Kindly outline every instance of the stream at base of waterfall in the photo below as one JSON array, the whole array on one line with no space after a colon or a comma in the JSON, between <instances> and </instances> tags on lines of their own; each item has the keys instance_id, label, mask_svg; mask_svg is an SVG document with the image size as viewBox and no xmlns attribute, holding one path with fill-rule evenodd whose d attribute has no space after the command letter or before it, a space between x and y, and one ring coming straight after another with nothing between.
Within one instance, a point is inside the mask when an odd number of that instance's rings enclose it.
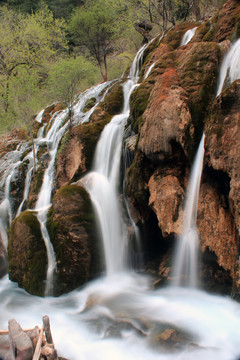
<instances>
[{"instance_id":1,"label":"stream at base of waterfall","mask_svg":"<svg viewBox=\"0 0 240 360\"><path fill-rule=\"evenodd\" d=\"M152 289L152 279L128 269L123 259L125 255L125 228L118 222L113 226L118 229L118 238L123 240L121 246L117 241L105 255L107 267L105 276L67 294L57 297L46 296L42 298L28 294L5 276L0 281L0 299L1 305L0 328L6 330L9 319L15 318L23 328L30 328L41 323L42 315L49 314L53 336L58 355L73 360L131 360L135 359L142 360L238 360L240 356L239 340L240 336L240 304L229 298L209 294L195 287L195 280L187 287L182 287L178 281L167 287L159 289ZM102 162L96 155L93 172L84 180L97 209L99 202L95 195L98 191L96 179L100 180L103 188L108 188L114 199L117 195L117 179L119 171L119 161L110 156L107 165L114 163L114 168L101 169ZM146 45L138 52L131 69L129 78L124 86L126 106L132 90L137 84L137 68ZM117 138L121 136L129 109L124 106L123 115L114 117L106 131L110 131L113 125L118 129L113 138L114 151L120 153ZM190 223L186 222L184 226L188 235L193 233L196 240L195 224L197 196L194 195ZM35 209L40 214L47 209L51 199L43 197L37 204ZM48 248L49 270L48 287L50 287L52 266L54 267L54 256ZM100 219L105 227L100 231L109 233L111 239L113 230ZM48 139L53 149L50 164L54 162L55 154L52 140ZM119 216L118 202L113 213L115 217ZM78 114L81 120L81 107L79 102ZM181 265L175 274L181 274ZM46 184L52 183L46 177ZM199 187L200 176L196 181ZM86 117L80 121L88 121ZM42 141L41 134L38 141Z\"/></svg>"}]
</instances>

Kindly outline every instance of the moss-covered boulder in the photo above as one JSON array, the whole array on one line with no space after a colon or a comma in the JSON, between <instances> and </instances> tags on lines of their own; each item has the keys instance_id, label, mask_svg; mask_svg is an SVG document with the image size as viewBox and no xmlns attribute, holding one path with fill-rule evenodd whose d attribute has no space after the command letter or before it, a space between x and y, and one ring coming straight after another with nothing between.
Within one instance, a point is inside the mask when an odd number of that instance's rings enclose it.
<instances>
[{"instance_id":1,"label":"moss-covered boulder","mask_svg":"<svg viewBox=\"0 0 240 360\"><path fill-rule=\"evenodd\" d=\"M56 193L53 198L51 211L49 211L47 225L51 241L55 251L57 264L56 281L54 288L55 295L60 295L86 283L98 270L99 262L99 255L97 250L96 235L96 231L93 211L90 199L87 192L81 187L77 185L62 186Z\"/></svg>"},{"instance_id":2,"label":"moss-covered boulder","mask_svg":"<svg viewBox=\"0 0 240 360\"><path fill-rule=\"evenodd\" d=\"M189 99L188 104L192 118L192 123L194 127L194 137L187 133L186 140L188 143L188 152L191 159L196 150L197 145L202 135L204 123L203 119L208 114L209 106L215 97L218 78L218 71L221 58L221 53L220 49L216 43L208 42L201 42L199 43L195 43L189 44L187 48L184 49L180 48L177 52L177 71L179 78L180 85L186 90Z\"/></svg>"},{"instance_id":3,"label":"moss-covered boulder","mask_svg":"<svg viewBox=\"0 0 240 360\"><path fill-rule=\"evenodd\" d=\"M42 236L39 222L34 212L26 211L13 221L8 233L9 240L8 245L9 277L12 281L16 282L29 293L42 296L44 293L44 282L46 278L47 257L45 244Z\"/></svg>"}]
</instances>

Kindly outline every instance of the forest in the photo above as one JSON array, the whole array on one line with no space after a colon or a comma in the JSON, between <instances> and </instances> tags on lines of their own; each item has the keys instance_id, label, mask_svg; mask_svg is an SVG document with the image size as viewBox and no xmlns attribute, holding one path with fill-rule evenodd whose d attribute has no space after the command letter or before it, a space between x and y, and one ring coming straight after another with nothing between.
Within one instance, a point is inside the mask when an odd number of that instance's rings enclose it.
<instances>
[{"instance_id":1,"label":"forest","mask_svg":"<svg viewBox=\"0 0 240 360\"><path fill-rule=\"evenodd\" d=\"M0 94L0 135L20 127L25 135L29 135L27 130L33 119L42 108L55 101L60 103L70 111L77 93L96 83L120 77L131 63L136 52L142 43L148 41L163 31L185 20L199 20L207 17L222 5L223 0L122 0L118 2L111 0L48 0L44 1L14 0L2 0L0 10L0 77L1 81Z\"/></svg>"}]
</instances>

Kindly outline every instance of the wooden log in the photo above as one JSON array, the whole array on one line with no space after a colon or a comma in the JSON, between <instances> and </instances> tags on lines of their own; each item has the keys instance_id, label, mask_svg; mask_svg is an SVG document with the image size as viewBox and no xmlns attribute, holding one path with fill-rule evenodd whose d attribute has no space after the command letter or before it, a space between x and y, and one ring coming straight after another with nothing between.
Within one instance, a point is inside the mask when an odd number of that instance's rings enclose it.
<instances>
[{"instance_id":1,"label":"wooden log","mask_svg":"<svg viewBox=\"0 0 240 360\"><path fill-rule=\"evenodd\" d=\"M32 360L39 360L41 353L41 349L43 334L43 326L42 326L38 339L35 350L33 356Z\"/></svg>"},{"instance_id":2,"label":"wooden log","mask_svg":"<svg viewBox=\"0 0 240 360\"><path fill-rule=\"evenodd\" d=\"M53 344L52 334L51 333L49 317L46 314L45 317L44 315L42 319L43 321L43 326L45 334L46 340L48 344Z\"/></svg>"}]
</instances>

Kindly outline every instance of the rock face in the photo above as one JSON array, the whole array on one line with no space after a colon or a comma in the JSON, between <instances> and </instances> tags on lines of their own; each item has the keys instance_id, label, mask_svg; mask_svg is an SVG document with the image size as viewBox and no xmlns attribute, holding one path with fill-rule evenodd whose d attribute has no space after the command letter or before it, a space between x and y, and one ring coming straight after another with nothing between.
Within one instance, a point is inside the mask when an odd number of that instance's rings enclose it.
<instances>
[{"instance_id":1,"label":"rock face","mask_svg":"<svg viewBox=\"0 0 240 360\"><path fill-rule=\"evenodd\" d=\"M53 199L52 208L49 213L48 220L48 228L51 240L55 250L57 263L56 280L54 293L57 295L71 290L87 282L97 271L100 262L99 255L96 254L98 246L95 242L96 236L95 221L93 211L89 197L85 190L81 187L77 185L62 186L56 193Z\"/></svg>"},{"instance_id":2,"label":"rock face","mask_svg":"<svg viewBox=\"0 0 240 360\"><path fill-rule=\"evenodd\" d=\"M185 196L192 164L203 132L205 133L205 155L198 209L197 225L200 239L202 261L200 266L201 276L211 290L215 285L222 291L240 294L240 246L239 242L240 222L240 79L230 85L216 98L219 69L224 55L233 41L240 37L240 1L228 0L213 18L201 23L181 23L152 41L144 52L139 84L132 93L130 100L130 114L124 141L131 157L126 173L126 192L132 217L142 230L146 269L157 275L157 283L167 280L171 272L173 247L182 227ZM104 127L114 115L120 113L123 103L122 79L114 84L92 114L88 123L74 127L62 138L56 159L56 174L52 205L48 217L48 228L57 259L56 295L69 291L85 283L101 270L101 264L93 213L89 197L78 181L92 166L96 144ZM41 294L46 270L46 252L34 212L23 212L12 224L9 233L9 277L34 294ZM31 187L27 207L35 204L42 181L43 172L49 160L44 145L40 152L39 166ZM197 30L190 43L180 46L184 32L196 26ZM56 107L52 106L45 110L43 121L47 123L52 112L57 111ZM95 97L86 104L86 111L97 103Z\"/></svg>"},{"instance_id":3,"label":"rock face","mask_svg":"<svg viewBox=\"0 0 240 360\"><path fill-rule=\"evenodd\" d=\"M234 0L229 0L215 17L198 25L195 35L187 45L179 47L182 36L190 25L182 24L169 31L159 43L153 42L149 47L144 58L143 73L154 63L153 69L132 95L130 124L133 131L139 135L132 163L127 170L127 193L134 216L146 229L151 224L158 227L160 232L152 245L152 261L159 264L158 277L166 280L170 273L172 240L180 233L183 219L183 207L190 170L202 133L205 132L205 156L199 202L197 223L202 253L201 275L207 286L212 287L214 283L219 289L223 286L235 293L240 293L239 264L240 199L239 195L240 133L240 92L240 80L236 81L226 89L215 100L219 68L223 56L229 47L229 40L233 41L239 34L240 3ZM142 98L144 103L138 106Z\"/></svg>"},{"instance_id":4,"label":"rock face","mask_svg":"<svg viewBox=\"0 0 240 360\"><path fill-rule=\"evenodd\" d=\"M26 211L13 221L9 230L8 256L9 262L9 278L19 283L18 284L32 294L40 295L44 295L44 282L46 278L46 267L47 265L46 260L47 256L46 252L46 248L41 234L40 225L37 218L34 213L35 212Z\"/></svg>"}]
</instances>

